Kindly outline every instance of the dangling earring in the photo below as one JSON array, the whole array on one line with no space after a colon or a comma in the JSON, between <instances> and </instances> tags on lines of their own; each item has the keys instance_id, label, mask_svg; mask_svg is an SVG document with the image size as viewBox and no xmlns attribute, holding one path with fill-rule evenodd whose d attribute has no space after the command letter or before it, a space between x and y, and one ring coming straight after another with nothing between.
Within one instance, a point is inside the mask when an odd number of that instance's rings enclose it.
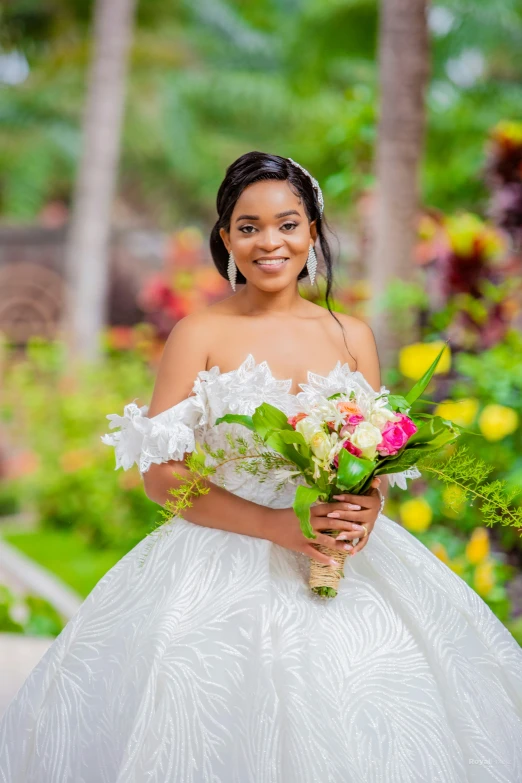
<instances>
[{"instance_id":1,"label":"dangling earring","mask_svg":"<svg viewBox=\"0 0 522 783\"><path fill-rule=\"evenodd\" d=\"M236 290L237 266L236 266L234 257L231 251L229 256L227 272L229 281L232 288L235 293Z\"/></svg>"},{"instance_id":2,"label":"dangling earring","mask_svg":"<svg viewBox=\"0 0 522 783\"><path fill-rule=\"evenodd\" d=\"M310 245L309 252L307 260L307 269L311 285L313 285L315 280L316 273L317 267L317 258L314 247L313 245Z\"/></svg>"}]
</instances>

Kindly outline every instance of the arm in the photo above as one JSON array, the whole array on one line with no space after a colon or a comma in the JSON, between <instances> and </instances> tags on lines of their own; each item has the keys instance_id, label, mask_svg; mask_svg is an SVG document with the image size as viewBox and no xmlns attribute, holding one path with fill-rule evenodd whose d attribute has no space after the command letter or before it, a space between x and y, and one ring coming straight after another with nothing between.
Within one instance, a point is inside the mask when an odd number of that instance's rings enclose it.
<instances>
[{"instance_id":1,"label":"arm","mask_svg":"<svg viewBox=\"0 0 522 783\"><path fill-rule=\"evenodd\" d=\"M175 326L166 343L159 367L148 416L152 417L178 403L189 396L197 373L207 365L207 353L204 346L208 344L208 336L211 325L207 316L197 314L184 319ZM239 497L216 485L209 482L210 492L206 495L195 498L192 507L183 512L183 516L192 523L262 538L269 537L266 522L267 508ZM163 507L170 496L167 490L181 483L171 475L175 471L186 477L190 474L183 461L171 461L160 464L153 464L143 475L145 492L149 498Z\"/></svg>"}]
</instances>

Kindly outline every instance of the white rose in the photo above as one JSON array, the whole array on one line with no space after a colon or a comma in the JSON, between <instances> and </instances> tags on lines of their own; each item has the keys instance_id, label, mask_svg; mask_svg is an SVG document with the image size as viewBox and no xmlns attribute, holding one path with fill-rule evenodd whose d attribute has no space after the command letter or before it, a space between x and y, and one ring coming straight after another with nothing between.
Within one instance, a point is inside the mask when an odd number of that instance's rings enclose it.
<instances>
[{"instance_id":1,"label":"white rose","mask_svg":"<svg viewBox=\"0 0 522 783\"><path fill-rule=\"evenodd\" d=\"M361 450L362 456L372 460L376 456L376 445L382 441L382 433L378 428L369 422L363 422L357 426L350 438L350 440L355 446Z\"/></svg>"},{"instance_id":2,"label":"white rose","mask_svg":"<svg viewBox=\"0 0 522 783\"><path fill-rule=\"evenodd\" d=\"M313 435L310 441L310 446L312 451L317 458L322 461L326 460L330 453L331 447L331 441L328 435L323 431L319 431Z\"/></svg>"},{"instance_id":3,"label":"white rose","mask_svg":"<svg viewBox=\"0 0 522 783\"><path fill-rule=\"evenodd\" d=\"M380 408L372 411L369 418L370 423L382 431L388 422L397 420L396 414L392 411L386 408Z\"/></svg>"},{"instance_id":4,"label":"white rose","mask_svg":"<svg viewBox=\"0 0 522 783\"><path fill-rule=\"evenodd\" d=\"M320 429L320 425L319 425L309 416L298 421L295 428L295 430L302 434L306 441L306 442L310 442L314 434Z\"/></svg>"}]
</instances>

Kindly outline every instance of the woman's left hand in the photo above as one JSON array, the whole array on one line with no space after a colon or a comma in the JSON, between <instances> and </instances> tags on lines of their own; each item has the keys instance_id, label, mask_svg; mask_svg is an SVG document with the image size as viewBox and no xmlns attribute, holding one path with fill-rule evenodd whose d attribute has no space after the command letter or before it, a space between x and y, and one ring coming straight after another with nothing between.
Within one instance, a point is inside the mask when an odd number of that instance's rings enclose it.
<instances>
[{"instance_id":1,"label":"woman's left hand","mask_svg":"<svg viewBox=\"0 0 522 783\"><path fill-rule=\"evenodd\" d=\"M381 497L377 489L381 483L381 479L375 478L372 482L372 490L370 494L366 495L359 495L345 494L333 496L334 500L360 506L360 510L351 510L350 520L361 525L365 525L368 531L368 535L364 535L353 548L349 555L352 556L362 550L366 545L379 515L381 503ZM342 531L336 538L336 540L344 540L348 537Z\"/></svg>"}]
</instances>

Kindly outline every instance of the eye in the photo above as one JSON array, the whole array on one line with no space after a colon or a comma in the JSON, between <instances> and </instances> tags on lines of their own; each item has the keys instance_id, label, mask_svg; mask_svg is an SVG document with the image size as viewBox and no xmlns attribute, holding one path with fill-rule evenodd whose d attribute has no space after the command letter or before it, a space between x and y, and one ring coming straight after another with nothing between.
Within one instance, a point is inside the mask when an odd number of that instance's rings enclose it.
<instances>
[{"instance_id":1,"label":"eye","mask_svg":"<svg viewBox=\"0 0 522 783\"><path fill-rule=\"evenodd\" d=\"M296 228L299 224L298 223L289 221L282 225L281 228L288 230L292 230ZM240 232L247 234L254 233L251 231L246 230L251 229L257 230L255 226L249 225L244 225L239 228Z\"/></svg>"}]
</instances>

